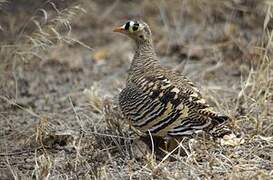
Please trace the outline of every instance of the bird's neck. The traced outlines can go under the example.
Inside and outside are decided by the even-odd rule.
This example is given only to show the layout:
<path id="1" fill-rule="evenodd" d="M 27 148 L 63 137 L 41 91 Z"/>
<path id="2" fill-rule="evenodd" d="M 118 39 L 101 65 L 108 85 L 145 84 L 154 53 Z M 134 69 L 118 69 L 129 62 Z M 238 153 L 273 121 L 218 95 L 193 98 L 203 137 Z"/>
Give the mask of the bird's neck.
<path id="1" fill-rule="evenodd" d="M 154 52 L 153 42 L 150 40 L 146 40 L 148 41 L 140 42 L 136 42 L 136 46 L 135 53 L 133 60 L 131 64 L 130 70 L 134 71 L 138 71 L 140 74 L 140 71 L 145 71 L 152 68 L 154 65 L 158 64 L 158 62 L 155 51 Z"/>

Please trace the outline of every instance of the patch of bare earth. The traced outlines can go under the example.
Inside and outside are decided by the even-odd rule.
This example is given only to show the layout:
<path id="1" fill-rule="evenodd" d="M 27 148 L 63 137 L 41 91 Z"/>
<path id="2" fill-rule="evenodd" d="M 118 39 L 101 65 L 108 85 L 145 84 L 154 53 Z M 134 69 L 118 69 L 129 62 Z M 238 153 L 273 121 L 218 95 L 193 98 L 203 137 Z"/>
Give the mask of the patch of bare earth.
<path id="1" fill-rule="evenodd" d="M 0 58 L 0 179 L 174 179 L 191 178 L 218 179 L 248 179 L 252 178 L 263 179 L 271 179 L 273 175 L 273 98 L 272 18 L 273 14 L 271 1 L 230 0 L 225 2 L 214 0 L 155 1 L 99 0 L 89 1 L 85 0 L 71 1 L 20 1 L 0 1 L 0 35 L 1 39 Z M 147 21 L 153 31 L 156 50 L 163 64 L 183 73 L 200 87 L 205 98 L 218 110 L 233 117 L 234 128 L 243 135 L 244 142 L 226 145 L 217 141 L 200 137 L 189 139 L 185 138 L 179 145 L 176 152 L 171 152 L 161 160 L 156 160 L 149 148 L 132 132 L 118 110 L 116 101 L 118 93 L 125 85 L 126 75 L 133 53 L 133 44 L 125 37 L 112 33 L 112 28 L 129 19 L 140 19 Z"/>

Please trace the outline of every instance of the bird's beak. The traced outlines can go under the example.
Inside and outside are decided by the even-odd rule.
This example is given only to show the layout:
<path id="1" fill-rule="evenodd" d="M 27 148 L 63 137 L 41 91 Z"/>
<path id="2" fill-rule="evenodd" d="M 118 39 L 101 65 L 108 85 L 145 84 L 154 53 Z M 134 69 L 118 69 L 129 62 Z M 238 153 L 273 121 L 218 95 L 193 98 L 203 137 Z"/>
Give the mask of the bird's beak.
<path id="1" fill-rule="evenodd" d="M 125 27 L 120 26 L 122 27 L 117 27 L 113 29 L 113 32 L 118 32 L 122 33 L 126 31 L 124 28 Z"/>

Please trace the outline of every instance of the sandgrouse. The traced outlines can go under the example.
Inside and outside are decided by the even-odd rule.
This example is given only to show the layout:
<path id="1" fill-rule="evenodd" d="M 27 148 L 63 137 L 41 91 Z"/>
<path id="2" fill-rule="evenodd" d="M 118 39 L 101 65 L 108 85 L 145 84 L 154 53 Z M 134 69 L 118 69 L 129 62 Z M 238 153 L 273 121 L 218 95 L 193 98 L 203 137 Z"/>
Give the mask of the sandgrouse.
<path id="1" fill-rule="evenodd" d="M 206 102 L 202 97 L 198 89 L 184 76 L 161 65 L 153 47 L 152 34 L 148 25 L 142 21 L 128 21 L 123 25 L 114 29 L 113 31 L 122 33 L 133 39 L 136 45 L 136 50 L 130 68 L 126 86 L 121 92 L 119 96 L 119 105 L 122 112 L 134 129 L 144 134 L 151 134 L 156 137 L 170 138 L 172 137 L 191 136 L 201 131 L 211 134 L 214 137 L 221 137 L 232 132 L 227 124 L 230 120 L 229 116 L 222 115 L 214 111 Z"/>

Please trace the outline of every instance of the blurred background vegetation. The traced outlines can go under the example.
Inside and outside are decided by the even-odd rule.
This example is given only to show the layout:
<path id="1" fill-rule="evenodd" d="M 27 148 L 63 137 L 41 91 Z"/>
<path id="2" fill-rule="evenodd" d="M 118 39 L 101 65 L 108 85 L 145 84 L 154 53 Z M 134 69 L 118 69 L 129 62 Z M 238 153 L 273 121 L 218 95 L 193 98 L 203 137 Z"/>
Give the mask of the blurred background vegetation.
<path id="1" fill-rule="evenodd" d="M 0 179 L 26 178 L 73 179 L 79 178 L 100 179 L 126 179 L 130 177 L 144 179 L 219 178 L 235 179 L 240 177 L 265 179 L 272 177 L 273 161 L 273 95 L 272 40 L 273 18 L 272 1 L 268 0 L 174 0 L 168 1 L 144 0 L 138 1 L 120 0 L 0 0 L 0 127 L 0 160 Z M 211 141 L 200 140 L 190 148 L 186 157 L 174 156 L 177 163 L 165 161 L 159 164 L 152 159 L 144 155 L 139 156 L 130 138 L 129 130 L 123 123 L 122 117 L 115 111 L 115 100 L 120 89 L 125 85 L 126 73 L 133 55 L 133 44 L 125 37 L 112 33 L 112 28 L 123 23 L 129 19 L 142 19 L 148 23 L 152 29 L 156 50 L 163 64 L 185 74 L 201 88 L 205 98 L 220 111 L 233 117 L 235 127 L 245 135 L 246 143 L 233 147 L 224 147 Z M 107 111 L 104 106 L 109 101 L 113 103 Z M 88 96 L 82 93 L 85 88 Z"/>

